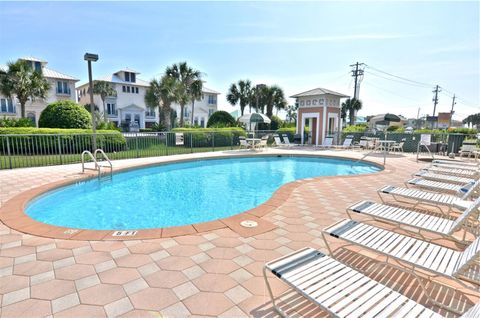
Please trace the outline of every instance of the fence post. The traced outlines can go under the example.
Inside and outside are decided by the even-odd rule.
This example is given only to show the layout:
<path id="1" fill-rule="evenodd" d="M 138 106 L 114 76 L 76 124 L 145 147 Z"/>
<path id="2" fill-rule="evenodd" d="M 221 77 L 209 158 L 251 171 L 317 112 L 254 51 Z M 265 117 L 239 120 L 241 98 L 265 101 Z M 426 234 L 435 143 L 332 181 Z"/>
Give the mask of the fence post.
<path id="1" fill-rule="evenodd" d="M 212 150 L 214 153 L 215 149 L 215 144 L 214 140 L 215 136 L 215 132 L 210 133 L 212 134 Z"/>
<path id="2" fill-rule="evenodd" d="M 190 133 L 190 141 L 191 153 L 193 153 L 193 133 L 194 132 Z"/>
<path id="3" fill-rule="evenodd" d="M 12 169 L 12 159 L 10 149 L 9 137 L 7 135 L 6 137 L 7 149 L 7 153 L 9 160 L 9 169 Z"/>
<path id="4" fill-rule="evenodd" d="M 60 136 L 61 135 L 57 134 L 57 144 L 60 160 L 60 164 L 63 164 L 62 152 L 61 147 Z"/>
<path id="5" fill-rule="evenodd" d="M 169 134 L 167 131 L 165 134 L 166 139 L 165 137 L 166 154 L 167 157 L 168 155 L 168 140 Z"/>
<path id="6" fill-rule="evenodd" d="M 135 137 L 136 153 L 136 157 L 139 158 L 139 154 L 138 139 L 138 133 L 135 133 Z"/>
<path id="7" fill-rule="evenodd" d="M 230 132 L 231 144 L 231 150 L 233 150 L 233 145 L 234 133 L 232 132 Z"/>

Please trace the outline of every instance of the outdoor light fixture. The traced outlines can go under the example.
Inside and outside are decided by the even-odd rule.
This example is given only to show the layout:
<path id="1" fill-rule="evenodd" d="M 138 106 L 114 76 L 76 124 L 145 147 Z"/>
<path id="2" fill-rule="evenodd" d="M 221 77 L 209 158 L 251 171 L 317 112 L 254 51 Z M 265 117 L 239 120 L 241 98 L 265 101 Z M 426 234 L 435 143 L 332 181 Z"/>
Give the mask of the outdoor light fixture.
<path id="1" fill-rule="evenodd" d="M 85 53 L 84 58 L 85 62 L 86 60 L 88 64 L 89 90 L 90 96 L 90 109 L 92 117 L 92 124 L 93 140 L 92 144 L 94 152 L 97 148 L 96 141 L 96 118 L 94 113 L 95 111 L 93 92 L 92 70 L 91 63 L 92 61 L 95 62 L 98 60 L 98 55 L 96 54 L 89 53 Z"/>

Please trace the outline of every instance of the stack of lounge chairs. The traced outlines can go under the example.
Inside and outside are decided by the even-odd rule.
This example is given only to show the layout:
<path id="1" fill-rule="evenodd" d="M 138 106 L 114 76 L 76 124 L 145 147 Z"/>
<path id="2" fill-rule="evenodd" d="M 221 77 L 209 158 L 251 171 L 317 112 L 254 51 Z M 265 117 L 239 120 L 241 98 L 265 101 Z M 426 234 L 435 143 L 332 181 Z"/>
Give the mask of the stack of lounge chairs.
<path id="1" fill-rule="evenodd" d="M 436 283 L 441 285 L 450 280 L 465 288 L 480 292 L 480 168 L 479 164 L 444 160 L 434 160 L 431 165 L 414 174 L 414 178 L 406 182 L 406 187 L 386 185 L 377 191 L 382 202 L 363 200 L 347 208 L 348 219 L 341 220 L 323 230 L 322 234 L 330 255 L 334 255 L 328 240 L 334 240 L 365 249 L 381 256 L 385 261 L 377 261 L 368 271 L 377 270 L 379 266 L 386 266 L 414 276 L 430 303 L 466 318 L 480 318 L 480 302 L 461 311 L 456 307 L 455 300 L 447 297 L 440 302 L 434 297 L 439 290 L 426 283 L 437 277 Z M 312 248 L 305 248 L 265 264 L 264 277 L 275 309 L 284 317 L 289 317 L 276 303 L 266 275 L 270 272 L 308 299 L 335 317 L 444 317 L 435 312 L 334 258 Z M 463 247 L 459 250 L 445 246 L 449 241 Z M 361 221 L 356 220 L 356 215 L 362 215 Z M 441 238 L 444 244 L 436 243 Z"/>

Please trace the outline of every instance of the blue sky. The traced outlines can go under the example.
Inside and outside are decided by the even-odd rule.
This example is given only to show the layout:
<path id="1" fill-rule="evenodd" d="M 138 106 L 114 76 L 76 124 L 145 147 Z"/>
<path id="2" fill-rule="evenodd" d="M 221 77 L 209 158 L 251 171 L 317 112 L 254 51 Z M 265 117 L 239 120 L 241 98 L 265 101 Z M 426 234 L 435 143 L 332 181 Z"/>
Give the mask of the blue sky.
<path id="1" fill-rule="evenodd" d="M 232 107 L 225 101 L 225 94 L 231 82 L 247 78 L 256 83 L 279 84 L 288 96 L 317 87 L 323 87 L 353 96 L 353 86 L 349 65 L 359 60 L 374 68 L 367 68 L 361 85 L 360 98 L 365 106 L 360 115 L 391 112 L 415 118 L 419 106 L 422 114 L 433 112 L 432 95 L 433 85 L 438 84 L 445 89 L 440 95 L 437 111 L 449 111 L 451 106 L 451 93 L 457 94 L 460 98 L 455 108 L 457 119 L 480 110 L 480 94 L 479 1 L 469 2 L 227 2 L 98 2 L 0 2 L 0 38 L 2 45 L 0 52 L 0 64 L 24 56 L 34 56 L 47 60 L 50 67 L 85 81 L 87 77 L 83 54 L 88 51 L 100 54 L 100 59 L 94 66 L 94 76 L 103 76 L 126 66 L 141 72 L 140 78 L 148 80 L 162 73 L 168 64 L 185 61 L 205 73 L 206 86 L 222 93 L 219 99 L 220 108 L 231 111 Z M 379 72 L 375 69 L 431 85 L 406 85 L 404 81 Z"/>

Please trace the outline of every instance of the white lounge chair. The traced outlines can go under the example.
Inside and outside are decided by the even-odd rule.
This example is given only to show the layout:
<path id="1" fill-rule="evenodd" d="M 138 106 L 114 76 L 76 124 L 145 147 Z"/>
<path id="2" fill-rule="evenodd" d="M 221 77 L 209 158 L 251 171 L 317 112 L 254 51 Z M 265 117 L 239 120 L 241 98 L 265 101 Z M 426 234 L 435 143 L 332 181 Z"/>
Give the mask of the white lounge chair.
<path id="1" fill-rule="evenodd" d="M 363 223 L 353 220 L 344 219 L 330 226 L 323 231 L 331 236 L 352 244 L 363 247 L 384 255 L 406 263 L 413 267 L 410 273 L 415 274 L 420 269 L 428 273 L 428 277 L 444 277 L 455 281 L 465 287 L 476 290 L 480 285 L 480 237 L 477 238 L 466 247 L 464 251 L 459 251 L 446 247 L 387 230 L 368 224 Z M 329 250 L 328 242 L 324 237 L 325 241 Z M 466 282 L 472 283 L 473 285 L 464 283 Z"/>
<path id="2" fill-rule="evenodd" d="M 471 183 L 476 181 L 476 179 L 456 176 L 443 174 L 439 174 L 431 172 L 425 170 L 421 170 L 419 171 L 412 176 L 416 177 L 420 177 L 427 180 L 431 180 L 438 181 L 454 183 L 459 184 L 464 184 Z"/>
<path id="3" fill-rule="evenodd" d="M 287 134 L 283 134 L 282 136 L 284 144 L 290 147 L 291 146 L 295 146 L 295 144 L 290 143 L 289 138 Z"/>
<path id="4" fill-rule="evenodd" d="M 361 140 L 357 143 L 354 143 L 353 146 L 354 149 L 358 148 L 360 150 L 367 149 L 368 145 L 368 140 L 366 139 L 359 139 Z"/>
<path id="5" fill-rule="evenodd" d="M 239 139 L 240 145 L 240 149 L 249 149 L 251 146 L 246 140 L 244 137 L 240 137 Z"/>
<path id="6" fill-rule="evenodd" d="M 336 260 L 314 249 L 306 247 L 275 260 L 268 262 L 264 267 L 263 271 L 264 277 L 274 309 L 283 317 L 288 317 L 287 312 L 282 310 L 276 303 L 266 273 L 270 272 L 315 304 L 335 317 L 414 317 L 422 317 L 441 318 L 442 316 L 403 295 Z M 473 305 L 461 318 L 473 318 L 480 310 L 480 305 Z"/>
<path id="7" fill-rule="evenodd" d="M 471 206 L 473 201 L 467 199 L 474 191 L 474 186 L 467 192 L 466 192 L 462 198 L 456 196 L 440 193 L 431 192 L 408 188 L 387 185 L 377 190 L 379 196 L 383 203 L 385 203 L 384 199 L 382 195 L 390 195 L 397 201 L 407 203 L 413 203 L 411 202 L 406 202 L 398 199 L 399 197 L 408 199 L 414 202 L 413 206 L 422 205 L 428 205 L 437 208 L 440 212 L 445 213 L 441 208 L 440 206 L 447 206 L 448 210 L 445 214 L 448 214 L 455 208 L 462 212 Z"/>
<path id="8" fill-rule="evenodd" d="M 354 136 L 350 135 L 348 135 L 343 142 L 343 144 L 341 145 L 336 146 L 336 148 L 344 149 L 348 149 L 353 147 L 353 140 Z"/>
<path id="9" fill-rule="evenodd" d="M 433 167 L 428 167 L 421 169 L 423 170 L 440 174 L 452 175 L 457 176 L 461 176 L 466 177 L 475 178 L 479 176 L 479 172 L 477 171 L 461 169 L 462 168 L 451 168 L 439 167 L 431 166 Z"/>
<path id="10" fill-rule="evenodd" d="M 276 135 L 274 135 L 274 140 L 276 145 L 279 146 L 284 146 L 285 144 L 281 141 L 280 136 Z"/>
<path id="11" fill-rule="evenodd" d="M 329 148 L 333 147 L 333 137 L 329 136 L 327 136 L 327 138 L 326 136 L 322 145 L 319 145 L 319 147 L 324 148 Z"/>
<path id="12" fill-rule="evenodd" d="M 453 234 L 462 229 L 467 230 L 476 236 L 480 235 L 480 228 L 478 218 L 480 211 L 480 198 L 478 198 L 459 216 L 454 219 L 440 217 L 427 212 L 423 213 L 419 211 L 407 209 L 402 207 L 395 206 L 364 200 L 354 204 L 347 209 L 347 213 L 350 219 L 352 219 L 352 212 L 367 216 L 375 220 L 395 225 L 400 228 L 419 235 L 424 239 L 429 240 L 422 234 L 424 231 L 463 243 L 465 242 L 466 231 L 464 231 L 462 240 L 455 238 Z"/>
<path id="13" fill-rule="evenodd" d="M 444 163 L 440 163 L 432 162 L 432 166 L 444 168 L 457 169 L 467 170 L 476 171 L 478 172 L 479 171 L 479 167 L 475 166 L 470 166 L 454 163 L 456 164 Z"/>
<path id="14" fill-rule="evenodd" d="M 467 162 L 458 160 L 448 160 L 436 159 L 431 162 L 433 163 L 443 164 L 454 165 L 462 166 L 475 167 L 480 167 L 480 164 L 478 163 Z"/>
<path id="15" fill-rule="evenodd" d="M 450 193 L 454 194 L 462 198 L 464 194 L 469 191 L 472 186 L 478 188 L 480 184 L 480 181 L 475 182 L 471 182 L 466 184 L 461 185 L 438 181 L 428 180 L 421 178 L 414 178 L 409 180 L 404 184 L 408 185 L 412 185 L 427 189 L 427 190 L 439 192 Z"/>
<path id="16" fill-rule="evenodd" d="M 472 156 L 475 157 L 475 152 L 479 150 L 476 145 L 477 144 L 463 144 L 459 152 L 460 156 L 460 158 L 464 156 L 465 155 L 468 157 Z"/>

